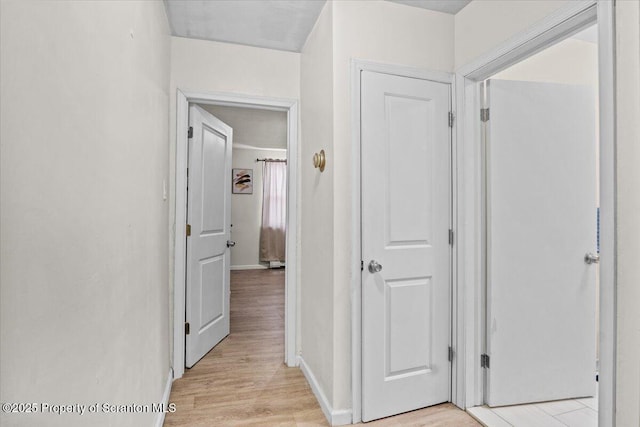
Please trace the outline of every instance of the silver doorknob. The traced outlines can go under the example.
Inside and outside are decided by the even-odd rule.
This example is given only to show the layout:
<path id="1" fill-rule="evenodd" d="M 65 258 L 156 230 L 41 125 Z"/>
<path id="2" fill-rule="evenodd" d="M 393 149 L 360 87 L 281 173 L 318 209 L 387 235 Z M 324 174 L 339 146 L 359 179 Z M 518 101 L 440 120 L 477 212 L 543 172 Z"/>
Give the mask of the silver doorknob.
<path id="1" fill-rule="evenodd" d="M 585 263 L 588 264 L 595 264 L 599 263 L 600 258 L 599 255 L 591 253 L 587 253 L 584 258 Z"/>
<path id="2" fill-rule="evenodd" d="M 381 271 L 383 266 L 376 261 L 372 259 L 368 265 L 368 269 L 370 273 L 377 273 Z"/>
<path id="3" fill-rule="evenodd" d="M 234 247 L 236 244 L 236 242 L 234 241 L 228 240 L 226 244 L 228 248 Z"/>

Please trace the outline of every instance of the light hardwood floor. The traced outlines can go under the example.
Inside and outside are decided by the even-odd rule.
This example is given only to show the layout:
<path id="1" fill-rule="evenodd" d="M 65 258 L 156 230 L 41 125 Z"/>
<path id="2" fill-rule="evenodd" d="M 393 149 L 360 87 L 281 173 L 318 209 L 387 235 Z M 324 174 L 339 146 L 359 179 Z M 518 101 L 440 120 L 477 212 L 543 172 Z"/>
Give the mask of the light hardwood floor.
<path id="1" fill-rule="evenodd" d="M 176 404 L 177 411 L 166 415 L 165 426 L 324 426 L 328 424 L 316 400 L 301 371 L 297 368 L 288 368 L 283 364 L 284 346 L 284 270 L 249 270 L 231 272 L 231 334 L 220 343 L 181 378 L 173 383 L 170 401 Z M 480 425 L 467 414 L 450 404 L 444 404 L 365 424 L 368 426 L 448 426 L 463 427 Z"/>

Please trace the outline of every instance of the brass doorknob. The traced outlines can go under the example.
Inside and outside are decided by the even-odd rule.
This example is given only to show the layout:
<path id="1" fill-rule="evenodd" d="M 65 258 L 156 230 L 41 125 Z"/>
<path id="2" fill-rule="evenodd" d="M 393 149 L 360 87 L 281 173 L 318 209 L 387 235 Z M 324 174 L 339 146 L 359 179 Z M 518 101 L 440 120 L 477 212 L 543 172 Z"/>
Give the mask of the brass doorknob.
<path id="1" fill-rule="evenodd" d="M 326 162 L 326 158 L 324 150 L 322 150 L 318 153 L 315 153 L 313 157 L 313 163 L 315 168 L 319 168 L 320 172 L 324 172 Z"/>

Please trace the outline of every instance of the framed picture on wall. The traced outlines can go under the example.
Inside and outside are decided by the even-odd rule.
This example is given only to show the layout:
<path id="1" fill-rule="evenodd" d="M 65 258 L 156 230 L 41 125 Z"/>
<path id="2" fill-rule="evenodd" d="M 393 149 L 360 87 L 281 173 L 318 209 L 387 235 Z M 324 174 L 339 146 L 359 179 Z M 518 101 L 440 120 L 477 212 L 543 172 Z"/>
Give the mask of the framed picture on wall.
<path id="1" fill-rule="evenodd" d="M 253 169 L 233 169 L 232 176 L 232 194 L 253 194 Z"/>

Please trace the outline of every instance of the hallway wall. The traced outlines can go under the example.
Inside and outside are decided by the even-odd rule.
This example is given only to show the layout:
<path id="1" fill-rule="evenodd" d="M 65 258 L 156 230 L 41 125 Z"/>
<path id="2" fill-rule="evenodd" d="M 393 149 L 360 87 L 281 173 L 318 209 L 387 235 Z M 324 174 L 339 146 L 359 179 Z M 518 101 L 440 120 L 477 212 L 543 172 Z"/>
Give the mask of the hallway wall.
<path id="1" fill-rule="evenodd" d="M 0 119 L 1 125 L 0 282 L 0 402 L 147 404 L 161 402 L 169 372 L 168 275 L 168 204 L 163 198 L 163 181 L 168 182 L 169 28 L 162 2 L 141 1 L 113 2 L 47 1 L 0 1 Z M 2 414 L 0 424 L 10 426 L 128 426 L 153 425 L 158 414 Z"/>
<path id="2" fill-rule="evenodd" d="M 616 5 L 617 57 L 617 212 L 618 239 L 617 254 L 618 293 L 617 345 L 617 410 L 616 417 L 618 426 L 640 426 L 640 311 L 637 306 L 640 299 L 640 270 L 637 265 L 640 254 L 640 164 L 640 78 L 640 4 L 636 1 L 618 1 Z"/>
<path id="3" fill-rule="evenodd" d="M 534 23 L 541 20 L 572 0 L 520 0 L 516 1 L 508 0 L 474 0 L 455 15 L 455 65 L 456 69 L 477 58 L 499 44 L 504 42 L 514 35 L 524 31 Z"/>
<path id="4" fill-rule="evenodd" d="M 333 12 L 334 2 L 327 1 L 303 48 L 301 58 L 301 157 L 304 165 L 301 169 L 301 214 L 302 224 L 301 257 L 301 289 L 300 298 L 301 320 L 301 356 L 308 369 L 315 377 L 328 405 L 333 406 L 334 370 L 333 269 L 333 204 L 334 144 L 333 115 Z M 322 148 L 325 152 L 327 160 L 324 172 L 312 167 L 311 160 Z"/>

